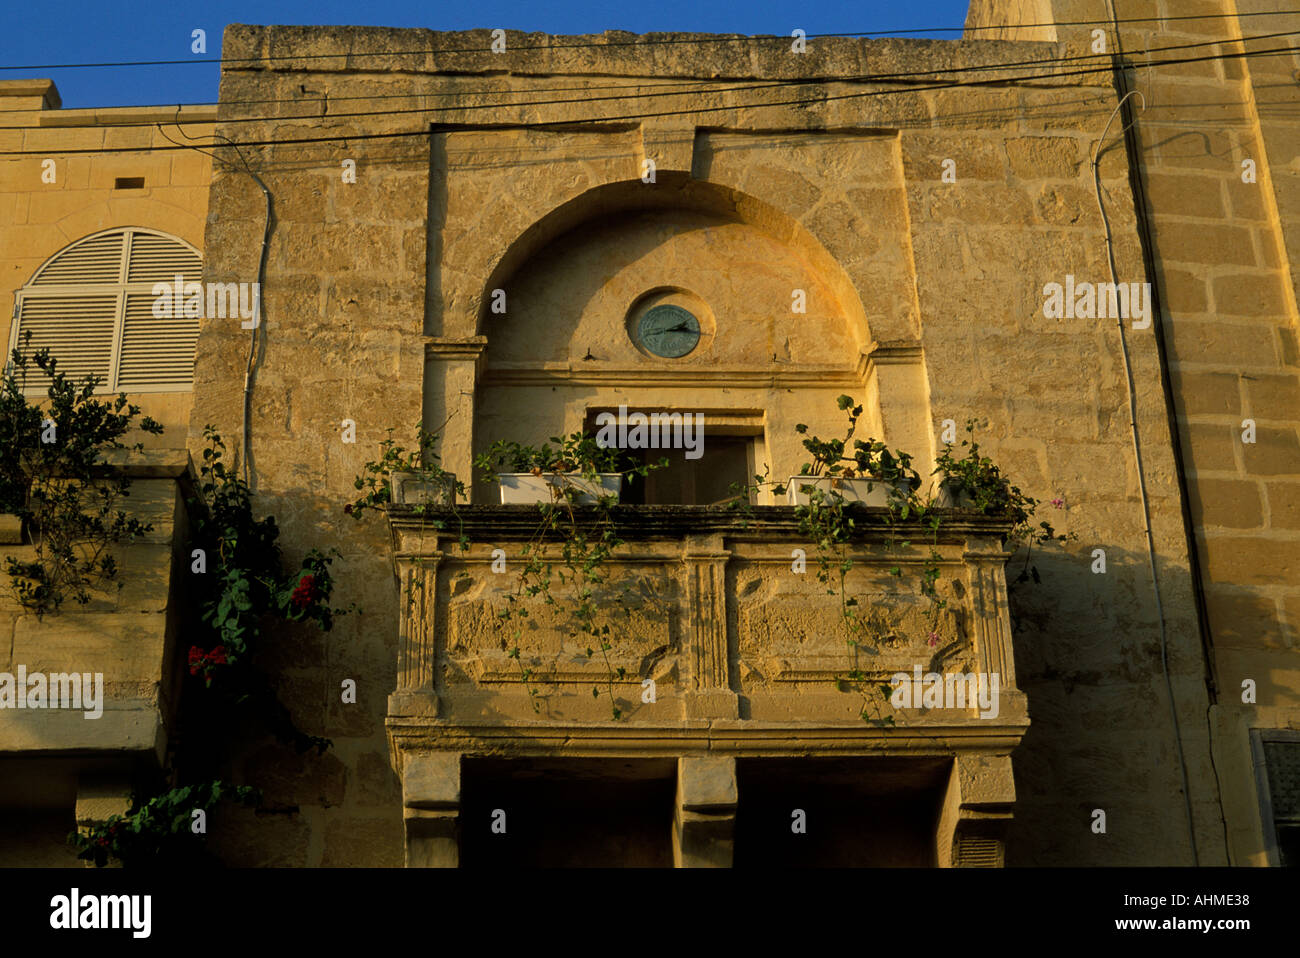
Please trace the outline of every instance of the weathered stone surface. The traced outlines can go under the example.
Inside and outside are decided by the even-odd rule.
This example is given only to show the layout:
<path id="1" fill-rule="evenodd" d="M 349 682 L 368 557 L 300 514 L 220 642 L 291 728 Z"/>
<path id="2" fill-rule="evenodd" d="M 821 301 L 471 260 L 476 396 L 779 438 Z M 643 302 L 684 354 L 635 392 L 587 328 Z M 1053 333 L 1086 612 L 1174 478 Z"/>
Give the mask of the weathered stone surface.
<path id="1" fill-rule="evenodd" d="M 337 757 L 330 753 L 321 756 L 313 752 L 297 756 L 291 749 L 278 745 L 267 745 L 250 754 L 243 763 L 244 777 L 263 791 L 265 803 L 272 805 L 303 805 L 336 806 L 343 803 L 348 775 L 348 770 Z"/>
<path id="2" fill-rule="evenodd" d="M 680 801 L 683 808 L 699 811 L 721 809 L 735 806 L 737 799 L 735 760 L 730 757 L 690 758 L 679 760 L 679 779 Z"/>
<path id="3" fill-rule="evenodd" d="M 352 817 L 334 819 L 325 826 L 324 847 L 320 863 L 321 867 L 401 867 L 403 863 L 401 854 L 402 824 L 400 817 L 394 814 L 386 818 L 364 819 Z"/>

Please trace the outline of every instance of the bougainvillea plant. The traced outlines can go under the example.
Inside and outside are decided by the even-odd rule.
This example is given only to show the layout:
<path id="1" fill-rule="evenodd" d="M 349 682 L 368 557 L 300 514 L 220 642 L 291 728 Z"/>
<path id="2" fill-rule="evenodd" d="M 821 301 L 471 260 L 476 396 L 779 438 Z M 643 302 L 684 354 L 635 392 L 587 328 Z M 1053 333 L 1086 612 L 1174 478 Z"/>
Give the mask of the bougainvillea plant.
<path id="1" fill-rule="evenodd" d="M 214 782 L 173 788 L 145 800 L 136 796 L 127 815 L 115 815 L 82 831 L 75 832 L 68 838 L 78 851 L 78 857 L 103 868 L 112 859 L 127 867 L 144 866 L 154 868 L 175 865 L 193 865 L 208 857 L 202 839 L 207 824 L 199 824 L 219 802 L 226 801 L 252 806 L 260 801 L 260 792 L 253 787 L 231 785 L 221 781 Z"/>
<path id="2" fill-rule="evenodd" d="M 112 473 L 103 465 L 107 450 L 143 449 L 141 442 L 129 447 L 120 440 L 133 429 L 158 436 L 164 428 L 120 393 L 109 402 L 93 398 L 101 379 L 90 375 L 78 383 L 61 371 L 47 348 L 28 356 L 16 347 L 0 381 L 0 512 L 18 516 L 30 537 L 35 555 L 28 562 L 11 555 L 5 557 L 5 569 L 18 602 L 39 616 L 56 611 L 69 598 L 86 605 L 94 588 L 117 578 L 118 571 L 111 547 L 115 543 L 131 541 L 152 528 L 121 509 L 121 500 L 129 494 L 130 478 Z M 45 382 L 47 398 L 41 406 L 28 400 L 28 377 Z"/>
<path id="3" fill-rule="evenodd" d="M 1073 534 L 1059 534 L 1048 520 L 1034 521 L 1040 501 L 1025 494 L 1004 476 L 999 466 L 981 452 L 975 437 L 975 420 L 969 420 L 965 427 L 969 437 L 958 444 L 946 444 L 937 459 L 934 473 L 955 491 L 964 492 L 969 502 L 962 507 L 987 515 L 1008 517 L 1014 524 L 1006 539 L 1013 549 L 1025 548 L 1024 564 L 1015 582 L 1041 581 L 1037 568 L 1030 561 L 1034 546 L 1052 542 L 1063 543 L 1078 537 Z M 1064 506 L 1064 500 L 1059 496 L 1050 501 L 1058 510 Z M 953 452 L 963 447 L 966 453 L 958 458 Z"/>
<path id="4" fill-rule="evenodd" d="M 194 546 L 199 550 L 193 567 L 202 635 L 189 648 L 189 674 L 202 679 L 205 687 L 228 697 L 233 706 L 255 705 L 277 737 L 302 750 L 313 747 L 323 752 L 330 740 L 299 732 L 255 661 L 258 650 L 288 623 L 313 623 L 323 631 L 331 630 L 335 616 L 353 610 L 335 608 L 330 604 L 334 586 L 330 565 L 339 553 L 310 549 L 296 569 L 286 570 L 275 517 L 256 518 L 250 488 L 223 461 L 225 447 L 215 428 L 206 426 L 199 500 L 195 507 Z"/>

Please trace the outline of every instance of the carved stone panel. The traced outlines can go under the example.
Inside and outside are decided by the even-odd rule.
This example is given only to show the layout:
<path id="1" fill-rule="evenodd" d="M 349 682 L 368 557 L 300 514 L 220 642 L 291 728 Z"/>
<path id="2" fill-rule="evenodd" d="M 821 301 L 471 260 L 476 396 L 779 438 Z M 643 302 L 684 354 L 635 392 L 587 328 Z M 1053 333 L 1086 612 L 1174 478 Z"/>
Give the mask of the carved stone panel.
<path id="1" fill-rule="evenodd" d="M 673 584 L 660 569 L 640 569 L 635 576 L 611 574 L 610 581 L 597 587 L 592 598 L 599 613 L 587 624 L 577 613 L 578 605 L 573 588 L 554 581 L 550 591 L 552 603 L 539 596 L 510 598 L 514 577 L 479 575 L 457 581 L 447 599 L 444 674 L 447 685 L 520 686 L 527 680 L 560 686 L 606 684 L 612 676 L 617 683 L 640 685 L 643 678 L 662 679 L 675 662 L 679 609 Z"/>

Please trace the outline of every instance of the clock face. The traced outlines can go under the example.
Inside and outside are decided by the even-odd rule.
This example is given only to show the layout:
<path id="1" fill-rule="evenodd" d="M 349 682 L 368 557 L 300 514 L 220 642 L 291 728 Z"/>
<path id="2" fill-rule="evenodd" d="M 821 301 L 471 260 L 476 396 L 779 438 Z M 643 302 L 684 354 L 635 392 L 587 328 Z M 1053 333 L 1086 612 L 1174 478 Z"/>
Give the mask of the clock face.
<path id="1" fill-rule="evenodd" d="M 700 326 L 696 317 L 686 309 L 675 305 L 664 304 L 653 307 L 642 316 L 637 327 L 637 337 L 641 345 L 654 355 L 665 358 L 680 358 L 694 351 L 700 339 Z"/>

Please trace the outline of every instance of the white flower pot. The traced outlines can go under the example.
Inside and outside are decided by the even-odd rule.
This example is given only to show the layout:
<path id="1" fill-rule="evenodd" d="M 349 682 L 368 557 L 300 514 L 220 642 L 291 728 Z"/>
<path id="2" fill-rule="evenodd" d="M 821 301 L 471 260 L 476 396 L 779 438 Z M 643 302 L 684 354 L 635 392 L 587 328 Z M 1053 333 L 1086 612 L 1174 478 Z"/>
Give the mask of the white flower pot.
<path id="1" fill-rule="evenodd" d="M 873 507 L 889 507 L 892 485 L 874 478 L 854 478 L 798 476 L 791 476 L 787 488 L 788 503 L 795 506 L 809 504 L 809 496 L 800 490 L 807 485 L 820 490 L 828 496 L 837 495 L 846 503 L 857 503 Z M 906 483 L 897 483 L 898 495 L 904 498 L 911 489 Z"/>
<path id="2" fill-rule="evenodd" d="M 408 472 L 394 472 L 390 476 L 393 504 L 419 504 L 449 506 L 455 503 L 455 475 L 449 473 L 440 481 L 421 480 L 418 473 Z"/>
<path id="3" fill-rule="evenodd" d="M 617 500 L 621 487 L 622 475 L 618 473 L 601 473 L 594 480 L 573 474 L 544 473 L 540 475 L 528 473 L 504 473 L 498 475 L 502 504 L 535 504 L 565 499 L 568 492 L 572 492 L 571 501 L 577 505 L 595 505 L 601 497 L 613 497 Z"/>
<path id="4" fill-rule="evenodd" d="M 964 485 L 954 480 L 945 479 L 940 485 L 935 504 L 938 508 L 969 509 L 974 508 L 974 499 Z"/>

